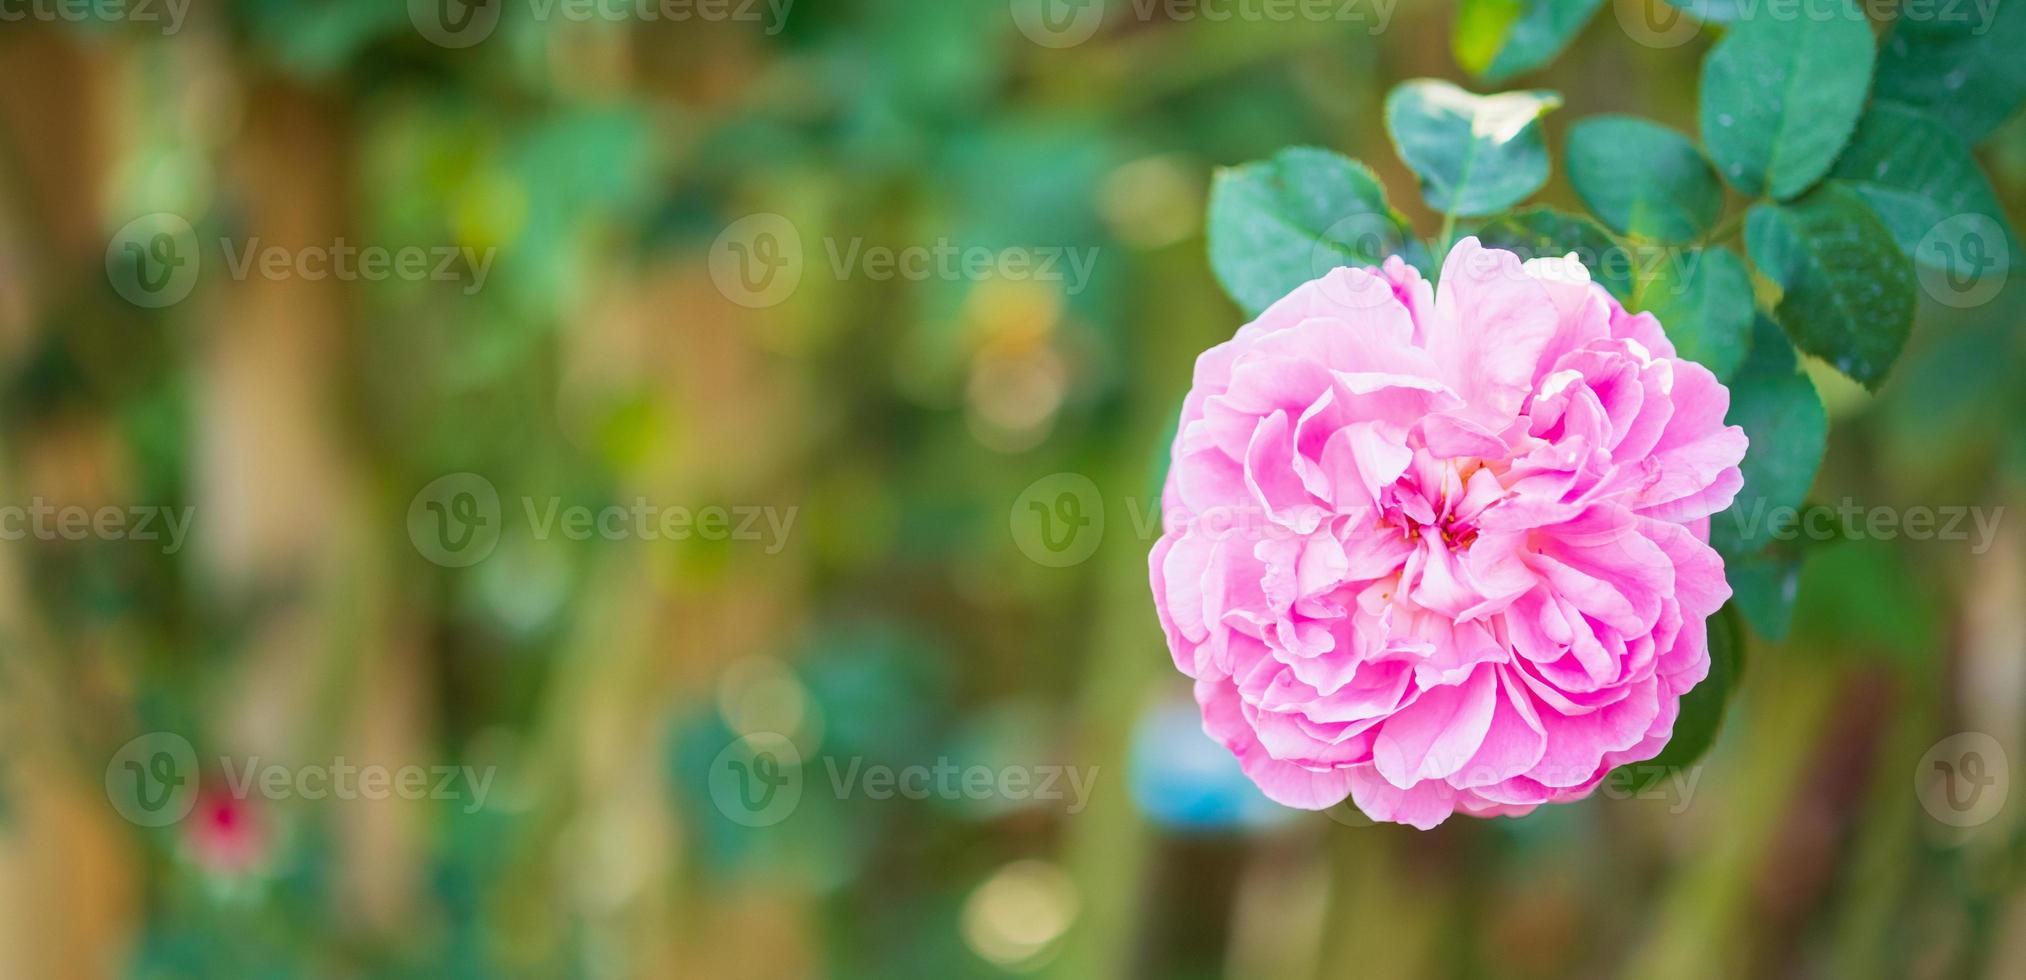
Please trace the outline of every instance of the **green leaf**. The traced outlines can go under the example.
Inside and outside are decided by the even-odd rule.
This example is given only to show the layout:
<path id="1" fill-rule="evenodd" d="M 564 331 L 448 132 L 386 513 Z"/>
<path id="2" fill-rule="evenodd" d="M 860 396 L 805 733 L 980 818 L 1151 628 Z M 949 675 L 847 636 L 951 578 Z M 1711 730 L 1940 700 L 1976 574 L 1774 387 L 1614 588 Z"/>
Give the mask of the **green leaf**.
<path id="1" fill-rule="evenodd" d="M 1827 416 L 1813 383 L 1799 371 L 1790 348 L 1776 326 L 1761 317 L 1756 324 L 1752 356 L 1729 385 L 1731 399 L 1725 422 L 1742 427 L 1750 443 L 1740 467 L 1744 481 L 1730 508 L 1711 519 L 1710 543 L 1727 556 L 1747 556 L 1781 539 L 1789 539 L 1804 499 L 1815 478 L 1826 448 Z"/>
<path id="2" fill-rule="evenodd" d="M 1721 380 L 1727 380 L 1743 360 L 1749 347 L 1754 313 L 1753 289 L 1749 271 L 1740 257 L 1729 248 L 1715 247 L 1705 250 L 1669 248 L 1635 288 L 1638 307 L 1654 314 L 1681 356 L 1706 366 Z"/>
<path id="3" fill-rule="evenodd" d="M 1831 172 L 1831 178 L 1844 182 L 1865 198 L 1911 259 L 1946 270 L 1956 255 L 1919 247 L 1947 219 L 1966 214 L 1983 216 L 2004 232 L 2007 247 L 1990 249 L 1998 271 L 2008 268 L 2019 245 L 1994 191 L 1965 145 L 1938 117 L 1910 107 L 1876 102 L 1861 122 L 1852 141 Z M 1986 269 L 1960 270 L 1975 274 Z"/>
<path id="4" fill-rule="evenodd" d="M 1774 317 L 1801 350 L 1824 359 L 1845 374 L 1875 391 L 1904 345 L 1911 328 L 1915 299 L 1912 264 L 1893 240 L 1891 232 L 1855 192 L 1831 182 L 1792 205 L 1758 205 L 1747 214 L 1746 243 L 1756 265 L 1783 290 Z"/>
<path id="5" fill-rule="evenodd" d="M 1629 301 L 1632 291 L 1631 257 L 1601 226 L 1586 218 L 1538 206 L 1506 215 L 1481 225 L 1475 232 L 1483 245 L 1513 251 L 1523 259 L 1559 258 L 1574 252 L 1595 281 L 1602 284 L 1622 302 Z"/>
<path id="6" fill-rule="evenodd" d="M 1732 604 L 1757 634 L 1773 642 L 1783 641 L 1790 631 L 1798 592 L 1802 551 L 1797 542 L 1780 542 L 1747 556 L 1726 558 L 1726 577 L 1733 590 Z"/>
<path id="7" fill-rule="evenodd" d="M 1704 64 L 1700 93 L 1700 122 L 1703 141 L 1725 180 L 1744 194 L 1786 200 L 1808 189 L 1827 171 L 1850 136 L 1866 101 L 1876 52 L 1868 21 L 1845 0 L 1832 0 L 1839 13 L 1828 18 L 1759 16 L 1742 20 L 1712 50 Z"/>
<path id="8" fill-rule="evenodd" d="M 1562 104 L 1559 94 L 1545 91 L 1520 91 L 1480 97 L 1439 79 L 1415 79 L 1395 87 L 1386 100 L 1386 126 L 1401 157 L 1421 179 L 1423 196 L 1436 211 L 1465 216 L 1483 215 L 1509 207 L 1536 191 L 1548 177 L 1548 157 L 1540 132 L 1538 117 Z"/>
<path id="9" fill-rule="evenodd" d="M 1685 242 L 1706 233 L 1715 223 L 1723 210 L 1723 188 L 1710 164 L 1687 137 L 1667 128 L 1634 117 L 1609 115 L 1586 118 L 1571 127 L 1566 145 L 1568 179 L 1591 211 L 1616 232 L 1667 242 Z"/>
<path id="10" fill-rule="evenodd" d="M 1711 519 L 1710 544 L 1723 554 L 1734 607 L 1760 636 L 1777 641 L 1785 638 L 1791 624 L 1803 551 L 1798 526 L 1806 493 L 1814 480 L 1826 446 L 1827 416 L 1812 383 L 1798 371 L 1796 354 L 1777 326 L 1761 315 L 1755 324 L 1751 354 L 1730 386 L 1732 398 L 1726 421 L 1744 428 L 1750 443 L 1741 468 L 1745 483 L 1729 509 Z"/>
<path id="11" fill-rule="evenodd" d="M 1214 178 L 1209 200 L 1207 233 L 1211 266 L 1227 291 L 1249 315 L 1258 313 L 1300 285 L 1342 265 L 1376 265 L 1389 255 L 1404 254 L 1413 261 L 1420 246 L 1407 231 L 1404 218 L 1389 206 L 1377 178 L 1362 164 L 1321 148 L 1295 147 L 1283 150 L 1271 159 L 1219 171 Z"/>
<path id="12" fill-rule="evenodd" d="M 1452 37 L 1456 59 L 1467 70 L 1493 84 L 1545 65 L 1562 52 L 1596 12 L 1604 0 L 1463 0 Z"/>
<path id="13" fill-rule="evenodd" d="M 2012 114 L 2026 95 L 2026 0 L 2002 0 L 1995 9 L 1965 0 L 1951 7 L 1957 16 L 1934 16 L 1918 21 L 1903 14 L 1880 54 L 1876 95 L 1880 99 L 1916 106 L 1931 111 L 1967 143 L 1978 142 Z"/>
<path id="14" fill-rule="evenodd" d="M 1740 371 L 1758 373 L 1791 373 L 1799 370 L 1798 357 L 1791 343 L 1781 331 L 1777 323 L 1764 314 L 1755 311 L 1750 353 Z"/>
<path id="15" fill-rule="evenodd" d="M 1653 759 L 1620 767 L 1609 776 L 1614 788 L 1634 792 L 1651 787 L 1697 762 L 1715 742 L 1729 703 L 1746 667 L 1744 646 L 1732 607 L 1727 605 L 1706 621 L 1710 665 L 1707 676 L 1681 698 L 1680 712 L 1669 741 Z"/>
<path id="16" fill-rule="evenodd" d="M 1482 76 L 1496 59 L 1512 28 L 1526 10 L 1526 0 L 1461 0 L 1451 36 L 1452 51 L 1459 65 L 1472 74 Z"/>

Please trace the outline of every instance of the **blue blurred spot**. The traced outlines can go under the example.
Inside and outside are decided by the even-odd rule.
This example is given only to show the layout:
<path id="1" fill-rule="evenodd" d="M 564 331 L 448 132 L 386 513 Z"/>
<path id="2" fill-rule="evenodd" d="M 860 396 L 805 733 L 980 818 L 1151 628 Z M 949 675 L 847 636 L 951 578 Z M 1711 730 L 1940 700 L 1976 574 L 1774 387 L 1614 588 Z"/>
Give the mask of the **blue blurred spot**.
<path id="1" fill-rule="evenodd" d="M 1129 762 L 1129 785 L 1133 799 L 1147 818 L 1174 831 L 1211 832 L 1272 826 L 1292 818 L 1294 812 L 1267 799 L 1243 773 L 1235 756 L 1202 732 L 1199 710 L 1192 702 L 1168 701 L 1156 704 L 1140 717 L 1133 738 Z"/>

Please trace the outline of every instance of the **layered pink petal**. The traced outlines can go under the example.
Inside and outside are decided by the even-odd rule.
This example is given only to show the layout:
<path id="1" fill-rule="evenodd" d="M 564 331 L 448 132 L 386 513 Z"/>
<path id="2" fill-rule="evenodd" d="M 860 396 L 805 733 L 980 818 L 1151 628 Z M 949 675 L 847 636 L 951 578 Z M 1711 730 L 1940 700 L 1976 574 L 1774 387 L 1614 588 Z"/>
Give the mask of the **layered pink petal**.
<path id="1" fill-rule="evenodd" d="M 1447 258 L 1437 287 L 1396 258 L 1377 270 L 1340 269 L 1297 289 L 1199 360 L 1172 449 L 1164 533 L 1148 558 L 1157 614 L 1178 670 L 1194 678 L 1205 726 L 1270 798 L 1291 806 L 1322 809 L 1349 797 L 1372 818 L 1431 828 L 1452 814 L 1511 815 L 1589 795 L 1610 767 L 1652 756 L 1670 737 L 1681 697 L 1709 672 L 1705 621 L 1729 596 L 1720 557 L 1707 545 L 1708 516 L 1727 505 L 1741 483 L 1742 431 L 1724 423 L 1729 395 L 1707 370 L 1679 359 L 1654 317 L 1624 312 L 1573 259 L 1528 262 L 1466 238 Z"/>

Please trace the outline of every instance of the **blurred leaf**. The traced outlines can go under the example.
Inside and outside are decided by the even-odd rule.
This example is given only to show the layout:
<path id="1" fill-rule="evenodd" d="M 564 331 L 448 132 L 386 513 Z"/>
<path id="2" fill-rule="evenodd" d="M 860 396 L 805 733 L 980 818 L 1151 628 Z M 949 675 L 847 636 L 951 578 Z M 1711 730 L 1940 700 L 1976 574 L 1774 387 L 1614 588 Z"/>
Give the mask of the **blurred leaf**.
<path id="1" fill-rule="evenodd" d="M 472 180 L 458 190 L 473 197 L 464 202 L 469 211 L 499 222 L 502 215 L 521 215 L 506 232 L 497 234 L 500 252 L 494 279 L 523 302 L 544 309 L 570 300 L 568 290 L 586 276 L 585 237 L 605 220 L 623 223 L 646 217 L 641 210 L 651 198 L 656 129 L 642 110 L 626 107 L 584 110 L 547 116 L 518 136 L 507 157 L 511 165 L 493 181 Z M 475 246 L 491 246 L 491 235 L 471 237 Z"/>
<path id="2" fill-rule="evenodd" d="M 1777 327 L 1762 316 L 1757 319 L 1752 352 L 1731 387 L 1732 400 L 1725 421 L 1744 428 L 1750 443 L 1740 468 L 1745 480 L 1731 507 L 1711 519 L 1710 542 L 1724 557 L 1733 605 L 1762 637 L 1777 641 L 1787 636 L 1798 587 L 1797 577 L 1803 548 L 1797 532 L 1801 504 L 1813 483 L 1826 447 L 1827 417 L 1808 376 L 1800 373 L 1794 352 Z"/>
<path id="3" fill-rule="evenodd" d="M 1945 487 L 1981 484 L 2004 434 L 2026 416 L 2026 387 L 2016 382 L 2026 364 L 2019 342 L 2020 303 L 2015 298 L 1997 310 L 1949 311 L 1950 316 L 1937 315 L 1936 330 L 1924 333 L 1930 342 L 1904 360 L 1879 415 L 1883 436 L 1879 466 L 1896 477 L 1895 483 L 1913 493 L 1937 494 Z M 2019 299 L 2026 299 L 2026 291 L 2015 291 Z"/>
<path id="4" fill-rule="evenodd" d="M 1991 249 L 2000 269 L 2009 268 L 2011 254 L 2018 249 L 2017 240 L 1989 182 L 1964 144 L 1936 116 L 1904 106 L 1878 102 L 1867 112 L 1852 141 L 1831 172 L 1831 177 L 1847 184 L 1865 198 L 1909 257 L 1937 267 L 1947 267 L 1954 256 L 1930 250 L 1922 256 L 1920 247 L 1924 239 L 1946 220 L 1961 214 L 1982 215 L 2004 231 L 2007 248 Z"/>
<path id="5" fill-rule="evenodd" d="M 1103 234 L 1093 201 L 1093 188 L 1128 157 L 1102 125 L 1087 120 L 1034 116 L 1020 117 L 951 136 L 938 174 L 946 176 L 951 199 L 964 202 L 965 243 L 996 247 L 1050 245 L 1092 245 Z"/>
<path id="6" fill-rule="evenodd" d="M 826 785 L 833 767 L 855 757 L 827 750 L 803 753 L 800 759 L 784 763 L 803 790 L 776 824 L 749 825 L 731 818 L 734 805 L 712 791 L 712 774 L 721 767 L 720 755 L 744 745 L 744 734 L 727 727 L 717 712 L 695 711 L 671 718 L 660 749 L 666 790 L 682 815 L 687 843 L 701 872 L 725 878 L 743 874 L 767 874 L 815 892 L 834 888 L 863 872 L 878 825 L 877 815 L 864 813 L 866 801 L 813 788 Z"/>
<path id="7" fill-rule="evenodd" d="M 1623 302 L 1632 296 L 1632 275 L 1630 257 L 1601 226 L 1586 218 L 1542 207 L 1513 212 L 1481 225 L 1475 232 L 1484 245 L 1513 251 L 1523 259 L 1542 258 L 1559 258 L 1573 252 L 1593 277 Z"/>
<path id="8" fill-rule="evenodd" d="M 1559 94 L 1547 91 L 1520 91 L 1480 97 L 1439 79 L 1415 79 L 1395 87 L 1386 100 L 1386 125 L 1400 156 L 1421 179 L 1423 196 L 1435 210 L 1467 216 L 1483 215 L 1509 207 L 1541 188 L 1548 175 L 1549 162 L 1538 124 L 1540 116 L 1562 105 Z"/>
<path id="9" fill-rule="evenodd" d="M 1595 116 L 1576 123 L 1567 135 L 1566 165 L 1570 181 L 1591 211 L 1615 231 L 1664 242 L 1682 243 L 1702 235 L 1715 224 L 1723 208 L 1723 189 L 1711 165 L 1688 138 L 1666 127 L 1630 116 Z"/>
<path id="10" fill-rule="evenodd" d="M 1605 0 L 1463 0 L 1455 25 L 1453 46 L 1460 65 L 1494 85 L 1519 74 L 1544 66 L 1562 52 L 1597 11 Z"/>
<path id="11" fill-rule="evenodd" d="M 290 3 L 283 0 L 247 0 L 237 6 L 246 31 L 254 42 L 246 47 L 276 61 L 283 68 L 306 77 L 327 77 L 342 72 L 354 56 L 379 37 L 406 35 L 415 30 L 406 14 L 405 5 L 371 0 L 333 0 L 310 4 Z"/>
<path id="12" fill-rule="evenodd" d="M 2000 0 L 1994 9 L 1984 4 L 1959 3 L 1956 16 L 1917 20 L 1901 16 L 1880 53 L 1876 94 L 1879 99 L 1907 104 L 1931 111 L 1968 144 L 1977 142 L 2010 116 L 2026 96 L 2026 0 Z"/>
<path id="13" fill-rule="evenodd" d="M 901 115 L 901 126 L 941 118 L 958 118 L 989 99 L 1004 73 L 1007 55 L 1017 50 L 1000 42 L 1011 25 L 1004 5 L 875 1 L 861 5 L 847 42 L 825 49 L 852 85 L 871 89 L 863 94 L 846 92 L 850 103 L 882 106 Z M 789 24 L 810 14 L 798 3 L 779 8 Z"/>
<path id="14" fill-rule="evenodd" d="M 1752 357 L 1731 383 L 1726 422 L 1743 428 L 1750 443 L 1740 468 L 1745 480 L 1730 508 L 1712 518 L 1711 543 L 1726 555 L 1746 555 L 1771 543 L 1777 519 L 1800 507 L 1815 478 L 1826 447 L 1827 415 L 1811 381 L 1796 368 L 1791 352 L 1776 327 L 1760 317 Z"/>
<path id="15" fill-rule="evenodd" d="M 927 760 L 937 736 L 948 720 L 947 708 L 953 684 L 946 653 L 910 625 L 877 621 L 828 621 L 809 631 L 797 662 L 810 697 L 823 714 L 825 751 L 842 755 L 862 755 L 895 765 Z"/>
<path id="16" fill-rule="evenodd" d="M 1726 577 L 1733 591 L 1732 605 L 1761 637 L 1774 642 L 1783 641 L 1790 631 L 1794 604 L 1798 594 L 1802 549 L 1794 542 L 1778 542 L 1750 555 L 1725 558 Z"/>
<path id="17" fill-rule="evenodd" d="M 1868 21 L 1844 0 L 1834 0 L 1839 15 L 1826 18 L 1765 15 L 1743 20 L 1713 48 L 1704 64 L 1700 92 L 1700 117 L 1702 140 L 1726 181 L 1750 197 L 1766 194 L 1783 201 L 1808 189 L 1827 171 L 1852 133 L 1868 94 L 1875 50 Z"/>
<path id="18" fill-rule="evenodd" d="M 1751 277 L 1742 259 L 1729 248 L 1715 247 L 1701 250 L 1669 250 L 1662 261 L 1646 274 L 1650 277 L 1635 287 L 1640 307 L 1656 316 L 1681 356 L 1705 365 L 1721 380 L 1727 380 L 1743 360 L 1748 349 L 1754 313 Z"/>
<path id="19" fill-rule="evenodd" d="M 1794 633 L 1809 646 L 1843 656 L 1882 654 L 1903 664 L 1918 664 L 1934 658 L 1938 617 L 1932 600 L 1902 553 L 1889 541 L 1878 538 L 1860 538 L 1810 550 L 1802 565 L 1798 597 L 1794 612 Z"/>
<path id="20" fill-rule="evenodd" d="M 1298 286 L 1342 265 L 1373 265 L 1410 247 L 1404 219 L 1389 206 L 1377 178 L 1363 165 L 1321 148 L 1295 147 L 1283 150 L 1272 159 L 1218 171 L 1210 193 L 1208 237 L 1211 265 L 1222 284 L 1248 315 L 1255 315 Z"/>
<path id="21" fill-rule="evenodd" d="M 1783 374 L 1799 370 L 1797 354 L 1788 338 L 1782 333 L 1777 323 L 1764 313 L 1755 311 L 1750 352 L 1740 370 L 1744 372 Z"/>
<path id="22" fill-rule="evenodd" d="M 1758 205 L 1747 215 L 1747 247 L 1758 268 L 1784 290 L 1774 316 L 1800 349 L 1823 358 L 1840 371 L 1875 391 L 1905 344 L 1911 326 L 1916 296 L 1911 261 L 1899 250 L 1889 230 L 1856 193 L 1833 183 L 1790 205 Z"/>
<path id="23" fill-rule="evenodd" d="M 1452 50 L 1459 65 L 1472 74 L 1483 76 L 1506 45 L 1512 28 L 1526 10 L 1527 0 L 1460 0 L 1451 38 Z"/>

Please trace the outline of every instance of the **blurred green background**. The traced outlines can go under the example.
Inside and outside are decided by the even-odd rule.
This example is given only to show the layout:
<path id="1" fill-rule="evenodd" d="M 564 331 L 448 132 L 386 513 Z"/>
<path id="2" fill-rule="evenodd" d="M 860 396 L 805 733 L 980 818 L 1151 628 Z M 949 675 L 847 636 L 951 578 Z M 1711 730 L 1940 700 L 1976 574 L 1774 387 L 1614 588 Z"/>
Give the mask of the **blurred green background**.
<path id="1" fill-rule="evenodd" d="M 118 513 L 127 532 L 31 530 L 0 543 L 0 975 L 12 977 L 617 977 L 2026 976 L 2021 801 L 1964 828 L 1922 800 L 1936 743 L 1969 731 L 2026 761 L 2026 551 L 2013 516 L 2026 501 L 2026 288 L 1966 310 L 1924 301 L 1910 350 L 1877 397 L 1818 371 L 1833 430 L 1814 500 L 1896 508 L 1981 507 L 1995 538 L 1810 542 L 1792 637 L 1754 644 L 1739 698 L 1714 751 L 1683 783 L 1425 832 L 1267 805 L 1204 736 L 1152 616 L 1144 558 L 1158 532 L 1155 467 L 1194 358 L 1241 322 L 1207 269 L 1200 222 L 1211 169 L 1318 144 L 1371 163 L 1426 237 L 1436 229 L 1382 135 L 1380 98 L 1403 77 L 1459 79 L 1449 2 L 1354 3 L 1330 19 L 1212 19 L 1116 2 L 1086 40 L 1041 30 L 1022 0 L 804 0 L 791 6 L 358 0 L 195 2 L 170 31 L 160 8 L 83 4 L 0 24 L 0 501 L 21 529 L 33 513 Z M 1550 66 L 1513 83 L 1565 93 L 1548 135 L 1593 112 L 1630 111 L 1693 132 L 1695 72 L 1712 32 L 1666 48 L 1636 41 L 1614 3 Z M 1978 151 L 2016 221 L 2026 200 L 2026 120 L 2015 117 Z M 425 771 L 429 789 L 310 793 L 304 772 Z M 319 274 L 346 247 L 427 258 L 409 270 Z M 189 516 L 182 540 L 143 537 L 134 521 Z M 269 766 L 286 782 L 247 793 L 241 776 Z M 1540 198 L 1574 205 L 1559 177 Z"/>

